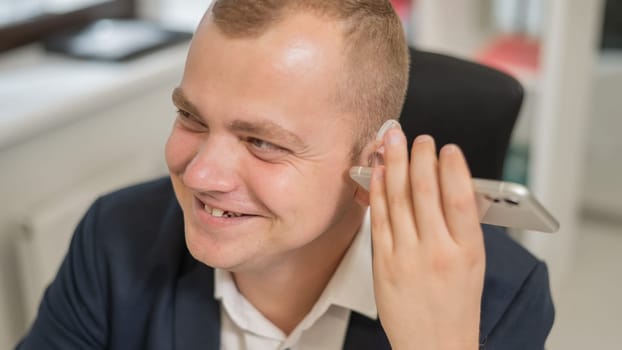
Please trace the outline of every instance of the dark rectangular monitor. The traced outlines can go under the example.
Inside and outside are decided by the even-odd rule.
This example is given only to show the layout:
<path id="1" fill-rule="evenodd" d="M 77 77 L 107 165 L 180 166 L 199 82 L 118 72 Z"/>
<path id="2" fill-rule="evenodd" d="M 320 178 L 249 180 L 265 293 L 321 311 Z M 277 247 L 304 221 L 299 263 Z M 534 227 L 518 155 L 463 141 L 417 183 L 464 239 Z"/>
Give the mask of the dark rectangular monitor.
<path id="1" fill-rule="evenodd" d="M 49 0 L 14 0 L 12 1 L 4 1 L 0 6 L 0 52 L 31 43 L 39 41 L 49 35 L 74 28 L 83 26 L 97 19 L 104 18 L 134 18 L 136 14 L 136 0 L 75 0 L 62 2 Z"/>
<path id="2" fill-rule="evenodd" d="M 613 49 L 622 50 L 622 0 L 607 0 L 605 10 L 604 17 L 603 30 L 601 42 L 601 47 L 607 49 Z"/>

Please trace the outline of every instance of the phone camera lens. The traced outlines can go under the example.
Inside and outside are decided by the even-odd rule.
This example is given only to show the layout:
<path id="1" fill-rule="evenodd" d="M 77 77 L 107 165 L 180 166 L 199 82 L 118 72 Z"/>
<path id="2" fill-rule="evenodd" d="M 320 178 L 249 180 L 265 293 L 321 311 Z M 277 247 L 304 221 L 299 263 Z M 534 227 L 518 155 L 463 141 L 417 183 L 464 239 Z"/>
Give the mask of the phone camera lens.
<path id="1" fill-rule="evenodd" d="M 501 200 L 498 198 L 493 197 L 487 194 L 484 197 L 486 200 L 491 201 L 495 203 L 499 203 Z"/>
<path id="2" fill-rule="evenodd" d="M 519 201 L 515 200 L 511 198 L 504 198 L 504 202 L 512 206 L 518 206 L 520 204 Z"/>

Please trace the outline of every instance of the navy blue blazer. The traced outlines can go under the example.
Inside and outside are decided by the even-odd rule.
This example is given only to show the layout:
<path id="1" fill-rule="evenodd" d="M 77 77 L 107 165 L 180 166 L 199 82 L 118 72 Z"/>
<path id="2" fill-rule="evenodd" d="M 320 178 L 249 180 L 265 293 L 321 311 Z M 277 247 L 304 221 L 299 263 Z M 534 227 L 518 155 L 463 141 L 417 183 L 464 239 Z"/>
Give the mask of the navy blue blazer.
<path id="1" fill-rule="evenodd" d="M 220 325 L 219 303 L 213 298 L 213 270 L 192 258 L 186 247 L 183 230 L 183 218 L 169 179 L 162 179 L 118 191 L 96 200 L 76 229 L 68 252 L 55 279 L 45 292 L 35 323 L 16 349 L 57 349 L 67 350 L 106 349 L 147 349 L 160 350 L 183 349 L 219 349 Z M 480 348 L 509 350 L 542 349 L 554 319 L 554 310 L 550 294 L 546 267 L 497 228 L 484 226 L 487 260 L 481 315 Z M 391 349 L 378 320 L 352 313 L 343 349 Z"/>

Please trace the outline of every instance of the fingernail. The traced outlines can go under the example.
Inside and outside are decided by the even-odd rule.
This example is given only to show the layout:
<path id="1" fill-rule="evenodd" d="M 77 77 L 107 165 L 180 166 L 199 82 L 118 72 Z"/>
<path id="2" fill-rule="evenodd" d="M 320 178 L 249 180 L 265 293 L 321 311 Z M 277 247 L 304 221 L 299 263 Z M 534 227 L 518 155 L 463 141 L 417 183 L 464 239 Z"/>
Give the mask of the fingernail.
<path id="1" fill-rule="evenodd" d="M 447 144 L 442 148 L 441 152 L 447 154 L 447 155 L 456 153 L 460 152 L 460 150 L 457 145 L 453 144 Z"/>
<path id="2" fill-rule="evenodd" d="M 424 134 L 422 135 L 420 135 L 415 138 L 414 143 L 419 143 L 432 142 L 433 140 L 433 139 L 430 135 Z"/>
<path id="3" fill-rule="evenodd" d="M 393 128 L 399 128 L 401 129 L 399 122 L 393 119 L 390 119 L 385 122 L 380 128 L 376 136 L 376 140 L 382 140 L 384 136 L 385 133 L 389 130 Z"/>
<path id="4" fill-rule="evenodd" d="M 397 130 L 393 131 L 388 132 L 386 139 L 387 144 L 391 145 L 395 145 L 400 143 L 401 139 L 401 133 Z"/>

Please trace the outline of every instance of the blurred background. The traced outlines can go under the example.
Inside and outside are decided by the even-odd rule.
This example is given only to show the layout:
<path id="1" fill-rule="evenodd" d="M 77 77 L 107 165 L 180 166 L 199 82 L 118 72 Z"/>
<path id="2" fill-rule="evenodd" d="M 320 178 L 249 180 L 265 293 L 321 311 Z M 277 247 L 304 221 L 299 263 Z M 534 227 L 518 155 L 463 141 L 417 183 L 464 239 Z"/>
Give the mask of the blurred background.
<path id="1" fill-rule="evenodd" d="M 162 149 L 175 115 L 169 95 L 180 79 L 190 36 L 210 0 L 0 0 L 0 241 L 0 349 L 11 349 L 29 327 L 44 289 L 54 275 L 65 252 L 75 224 L 95 197 L 116 188 L 166 174 Z M 524 86 L 526 95 L 506 162 L 504 178 L 527 184 L 563 226 L 556 235 L 520 231 L 512 236 L 549 265 L 557 316 L 547 349 L 618 348 L 622 340 L 622 280 L 617 269 L 622 267 L 622 184 L 622 137 L 622 0 L 394 0 L 394 4 L 404 22 L 409 42 L 418 48 L 457 56 L 489 65 L 515 76 Z"/>

